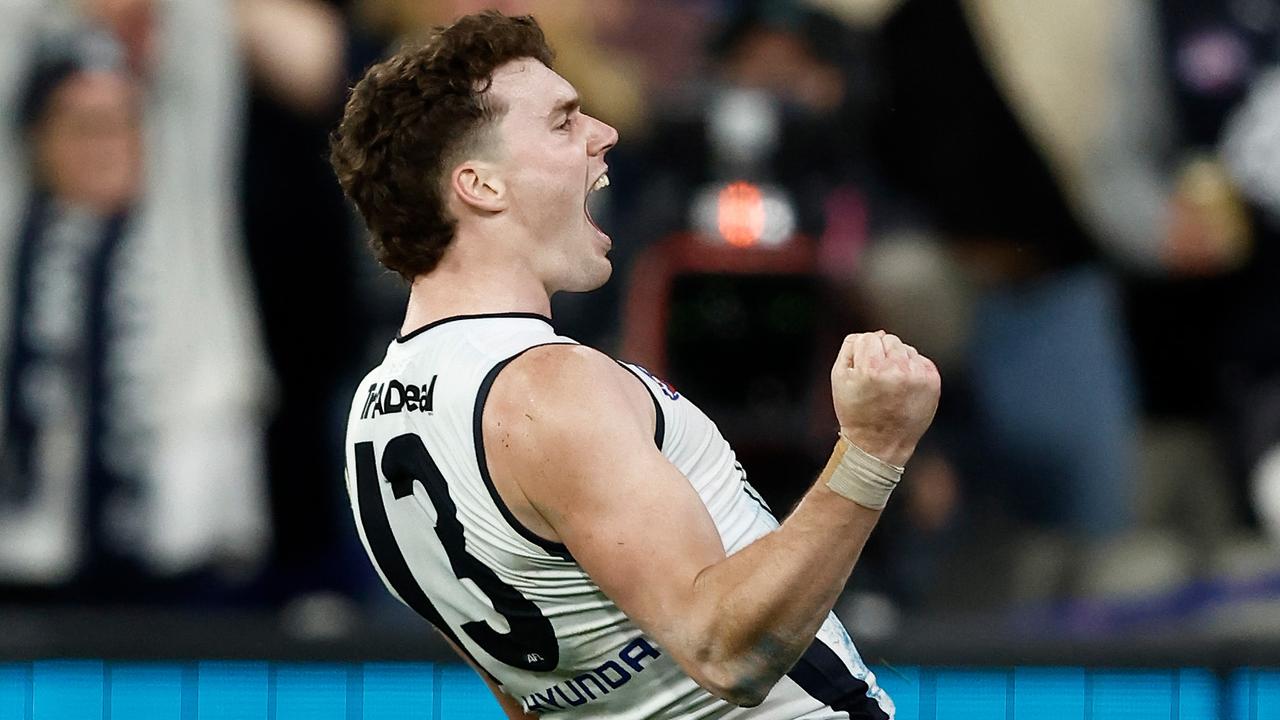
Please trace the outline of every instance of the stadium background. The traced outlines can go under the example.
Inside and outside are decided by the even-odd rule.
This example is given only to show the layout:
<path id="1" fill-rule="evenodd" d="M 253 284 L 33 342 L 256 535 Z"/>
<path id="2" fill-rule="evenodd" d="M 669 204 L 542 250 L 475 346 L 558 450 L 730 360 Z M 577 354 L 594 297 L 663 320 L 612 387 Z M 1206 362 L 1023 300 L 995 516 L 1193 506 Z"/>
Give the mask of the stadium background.
<path id="1" fill-rule="evenodd" d="M 537 15 L 558 51 L 557 68 L 582 91 L 585 109 L 620 128 L 608 190 L 593 197 L 592 215 L 614 238 L 615 280 L 602 291 L 555 300 L 557 330 L 650 368 L 717 418 L 761 493 L 784 514 L 826 457 L 833 428 L 824 368 L 845 331 L 887 327 L 938 360 L 944 376 L 944 406 L 837 609 L 906 718 L 1280 718 L 1280 30 L 1280 3 L 1272 0 L 526 0 L 0 0 L 0 668 L 0 719 L 490 717 L 497 711 L 476 678 L 378 584 L 359 547 L 342 492 L 341 427 L 356 382 L 398 328 L 405 286 L 374 266 L 323 158 L 346 89 L 366 66 L 427 27 L 484 7 Z"/>

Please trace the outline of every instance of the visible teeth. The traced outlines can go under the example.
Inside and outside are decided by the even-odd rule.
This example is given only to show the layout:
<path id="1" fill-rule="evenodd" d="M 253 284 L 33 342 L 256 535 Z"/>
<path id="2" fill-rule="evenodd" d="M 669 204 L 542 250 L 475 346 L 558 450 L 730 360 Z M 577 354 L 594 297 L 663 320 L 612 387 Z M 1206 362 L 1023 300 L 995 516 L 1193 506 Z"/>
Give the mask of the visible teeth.
<path id="1" fill-rule="evenodd" d="M 607 173 L 599 177 L 591 187 L 591 192 L 594 192 L 609 186 L 610 182 Z"/>

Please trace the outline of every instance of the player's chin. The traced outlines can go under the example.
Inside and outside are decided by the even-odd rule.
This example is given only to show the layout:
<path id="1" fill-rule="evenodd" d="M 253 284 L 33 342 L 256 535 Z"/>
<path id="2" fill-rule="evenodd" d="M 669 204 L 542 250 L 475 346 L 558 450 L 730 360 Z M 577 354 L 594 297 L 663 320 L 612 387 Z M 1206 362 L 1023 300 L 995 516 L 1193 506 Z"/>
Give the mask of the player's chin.
<path id="1" fill-rule="evenodd" d="M 606 257 L 602 255 L 593 259 L 580 267 L 579 271 L 565 289 L 569 292 L 588 292 L 598 289 L 607 283 L 613 272 L 612 262 Z"/>
<path id="2" fill-rule="evenodd" d="M 587 281 L 590 290 L 594 290 L 599 288 L 606 284 L 611 277 L 613 272 L 613 266 L 611 261 L 606 257 L 601 257 L 594 265 Z"/>

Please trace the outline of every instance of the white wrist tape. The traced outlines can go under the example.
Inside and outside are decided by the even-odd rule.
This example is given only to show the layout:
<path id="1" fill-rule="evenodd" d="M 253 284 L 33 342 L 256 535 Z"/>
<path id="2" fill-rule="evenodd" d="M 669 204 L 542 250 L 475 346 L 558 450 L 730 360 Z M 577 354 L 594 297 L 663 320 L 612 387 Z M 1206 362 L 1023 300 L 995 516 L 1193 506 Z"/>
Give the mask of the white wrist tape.
<path id="1" fill-rule="evenodd" d="M 850 441 L 842 433 L 841 438 L 846 446 L 844 453 L 827 482 L 828 487 L 838 494 L 858 504 L 871 509 L 880 510 L 884 508 L 892 492 L 901 480 L 904 468 L 883 461 L 869 454 Z"/>

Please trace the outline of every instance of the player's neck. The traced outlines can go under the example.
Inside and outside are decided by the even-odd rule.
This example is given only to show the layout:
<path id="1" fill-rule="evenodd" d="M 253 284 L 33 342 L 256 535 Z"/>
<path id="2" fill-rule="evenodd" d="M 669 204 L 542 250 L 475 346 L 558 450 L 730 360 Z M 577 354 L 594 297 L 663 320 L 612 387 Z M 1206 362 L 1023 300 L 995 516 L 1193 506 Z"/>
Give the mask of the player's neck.
<path id="1" fill-rule="evenodd" d="M 446 261 L 431 273 L 417 277 L 412 284 L 404 321 L 401 331 L 407 333 L 425 325 L 444 318 L 465 315 L 520 312 L 538 314 L 550 317 L 550 300 L 548 291 L 533 274 L 521 268 L 506 268 L 496 265 L 465 268 Z"/>

